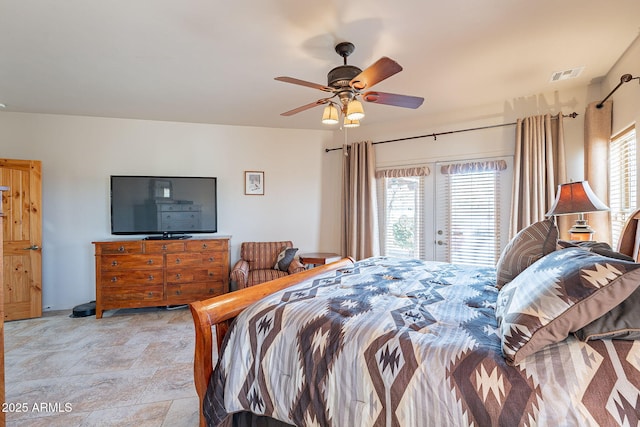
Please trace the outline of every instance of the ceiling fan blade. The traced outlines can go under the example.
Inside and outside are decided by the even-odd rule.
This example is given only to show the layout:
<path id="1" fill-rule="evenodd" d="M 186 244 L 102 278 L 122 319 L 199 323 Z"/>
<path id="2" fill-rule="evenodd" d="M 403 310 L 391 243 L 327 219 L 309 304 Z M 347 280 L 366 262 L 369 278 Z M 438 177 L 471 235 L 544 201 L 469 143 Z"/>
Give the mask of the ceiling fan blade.
<path id="1" fill-rule="evenodd" d="M 315 106 L 324 104 L 328 102 L 328 100 L 326 99 L 320 99 L 318 100 L 313 102 L 299 107 L 283 113 L 280 114 L 283 116 L 290 116 L 306 110 L 315 107 Z"/>
<path id="2" fill-rule="evenodd" d="M 419 97 L 374 91 L 370 91 L 363 94 L 362 97 L 364 101 L 375 103 L 415 109 L 421 106 L 425 98 Z"/>
<path id="3" fill-rule="evenodd" d="M 364 70 L 350 81 L 349 85 L 354 88 L 359 90 L 371 87 L 377 83 L 403 70 L 402 67 L 395 61 L 387 57 L 383 57 Z"/>
<path id="4" fill-rule="evenodd" d="M 317 89 L 328 92 L 332 92 L 333 90 L 332 88 L 322 85 L 315 83 L 302 80 L 290 77 L 281 76 L 274 79 L 283 82 L 295 84 L 308 87 Z"/>

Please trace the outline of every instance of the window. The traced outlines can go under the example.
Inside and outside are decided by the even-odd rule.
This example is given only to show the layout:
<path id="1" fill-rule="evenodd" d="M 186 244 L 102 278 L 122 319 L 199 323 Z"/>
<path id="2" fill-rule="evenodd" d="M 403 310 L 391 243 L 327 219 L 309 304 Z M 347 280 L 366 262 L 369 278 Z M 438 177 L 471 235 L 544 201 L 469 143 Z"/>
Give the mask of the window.
<path id="1" fill-rule="evenodd" d="M 439 167 L 440 173 L 437 188 L 437 196 L 439 227 L 437 233 L 443 238 L 437 241 L 436 259 L 456 264 L 495 265 L 501 250 L 501 173 L 508 167 L 504 160 L 465 163 L 443 164 Z"/>
<path id="2" fill-rule="evenodd" d="M 632 127 L 613 137 L 610 143 L 609 158 L 609 200 L 612 228 L 612 246 L 616 248 L 624 225 L 629 215 L 633 213 L 637 206 L 636 185 L 637 181 L 636 168 L 636 137 L 635 128 Z"/>
<path id="3" fill-rule="evenodd" d="M 424 259 L 424 198 L 425 194 L 424 185 L 424 178 L 429 172 L 428 167 L 396 169 L 377 171 L 378 198 L 381 245 L 381 253 L 387 256 L 407 257 Z"/>

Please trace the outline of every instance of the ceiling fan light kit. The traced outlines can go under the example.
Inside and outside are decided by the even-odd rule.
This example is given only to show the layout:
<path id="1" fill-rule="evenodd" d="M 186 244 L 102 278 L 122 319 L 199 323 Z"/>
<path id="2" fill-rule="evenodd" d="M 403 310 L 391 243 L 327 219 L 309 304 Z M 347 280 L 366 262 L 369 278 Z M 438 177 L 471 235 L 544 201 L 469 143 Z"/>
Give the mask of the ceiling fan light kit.
<path id="1" fill-rule="evenodd" d="M 357 127 L 365 116 L 364 109 L 361 102 L 356 97 L 360 97 L 366 102 L 416 109 L 423 104 L 424 99 L 420 97 L 380 92 L 371 92 L 361 93 L 362 90 L 370 88 L 381 81 L 401 71 L 402 67 L 395 61 L 387 57 L 383 57 L 364 70 L 351 65 L 347 65 L 347 57 L 354 51 L 355 47 L 351 42 L 343 42 L 335 45 L 335 50 L 343 59 L 343 65 L 333 68 L 327 75 L 327 86 L 290 77 L 276 77 L 275 80 L 313 88 L 332 93 L 330 96 L 280 114 L 284 116 L 290 116 L 322 104 L 327 104 L 324 109 L 322 117 L 322 124 L 339 124 L 339 112 L 343 114 L 343 127 Z M 340 107 L 332 101 L 333 97 L 338 97 Z"/>

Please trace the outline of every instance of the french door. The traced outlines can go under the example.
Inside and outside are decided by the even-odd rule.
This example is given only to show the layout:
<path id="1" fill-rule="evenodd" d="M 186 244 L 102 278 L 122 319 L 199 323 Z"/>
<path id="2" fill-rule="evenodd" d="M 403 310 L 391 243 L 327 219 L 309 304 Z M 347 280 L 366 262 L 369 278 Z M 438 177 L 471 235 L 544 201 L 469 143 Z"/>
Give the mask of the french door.
<path id="1" fill-rule="evenodd" d="M 434 250 L 435 260 L 457 264 L 494 265 L 499 257 L 501 249 L 508 241 L 508 230 L 512 183 L 512 157 L 507 157 L 465 161 L 436 163 L 434 169 L 435 180 L 434 199 Z"/>

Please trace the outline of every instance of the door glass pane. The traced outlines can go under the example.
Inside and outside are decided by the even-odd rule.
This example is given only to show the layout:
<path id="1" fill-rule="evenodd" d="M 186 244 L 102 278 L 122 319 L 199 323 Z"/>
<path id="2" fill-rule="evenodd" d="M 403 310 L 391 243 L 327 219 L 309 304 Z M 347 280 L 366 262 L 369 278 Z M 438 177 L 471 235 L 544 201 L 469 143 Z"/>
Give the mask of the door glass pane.
<path id="1" fill-rule="evenodd" d="M 380 202 L 384 208 L 382 213 L 384 226 L 381 234 L 383 238 L 383 254 L 388 256 L 424 258 L 423 247 L 423 222 L 424 200 L 424 177 L 403 177 L 399 178 L 381 178 L 379 189 L 384 193 Z"/>

